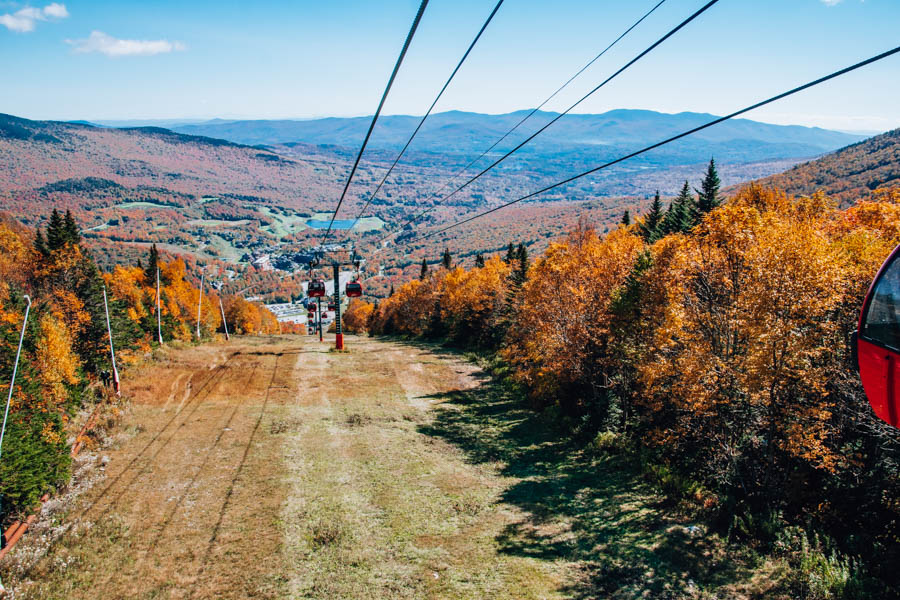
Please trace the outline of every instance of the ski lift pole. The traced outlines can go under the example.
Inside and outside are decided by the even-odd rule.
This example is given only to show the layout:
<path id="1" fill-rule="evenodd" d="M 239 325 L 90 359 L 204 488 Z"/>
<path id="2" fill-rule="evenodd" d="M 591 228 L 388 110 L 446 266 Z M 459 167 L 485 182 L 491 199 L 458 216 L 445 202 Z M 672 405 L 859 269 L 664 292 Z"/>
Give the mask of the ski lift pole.
<path id="1" fill-rule="evenodd" d="M 225 333 L 226 341 L 230 340 L 229 333 L 227 327 L 227 323 L 221 298 L 220 296 L 219 301 L 220 307 L 223 323 Z"/>
<path id="2" fill-rule="evenodd" d="M 156 272 L 157 296 L 157 300 L 158 334 L 158 339 L 161 346 L 164 343 L 161 331 L 161 301 L 160 278 L 159 269 L 157 265 Z"/>
<path id="3" fill-rule="evenodd" d="M 29 295 L 23 295 L 27 302 L 20 338 L 12 375 L 10 383 L 8 397 L 5 409 L 2 427 L 0 430 L 0 456 L 2 456 L 2 445 L 12 398 L 18 365 L 23 345 L 24 337 L 32 301 Z M 2 590 L 2 583 L 0 583 L 0 590 Z M 0 495 L 0 501 L 2 501 L 2 495 Z"/>
<path id="4" fill-rule="evenodd" d="M 205 271 L 201 271 L 201 279 L 199 291 L 197 317 L 196 334 L 198 341 L 201 339 L 200 323 L 201 317 L 201 312 L 203 289 L 203 285 L 204 281 Z"/>
<path id="5" fill-rule="evenodd" d="M 116 364 L 111 326 L 109 314 L 106 286 L 104 284 L 103 294 L 106 319 L 110 344 L 111 360 L 112 366 L 114 387 L 116 396 L 120 396 L 120 382 Z"/>
<path id="6" fill-rule="evenodd" d="M 317 298 L 317 311 L 316 321 L 319 337 L 319 341 L 322 342 L 323 340 L 322 311 L 321 310 L 321 298 Z"/>
<path id="7" fill-rule="evenodd" d="M 336 306 L 335 315 L 335 325 L 336 331 L 335 348 L 338 350 L 344 350 L 341 322 L 341 304 L 340 281 L 340 263 L 334 263 L 334 294 Z"/>

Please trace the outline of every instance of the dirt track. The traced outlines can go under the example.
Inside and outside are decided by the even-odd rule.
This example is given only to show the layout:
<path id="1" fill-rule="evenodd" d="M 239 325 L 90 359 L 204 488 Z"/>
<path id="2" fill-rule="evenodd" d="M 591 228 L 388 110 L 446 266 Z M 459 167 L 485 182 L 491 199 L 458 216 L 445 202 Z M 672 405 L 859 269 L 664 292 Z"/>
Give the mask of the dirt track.
<path id="1" fill-rule="evenodd" d="M 73 526 L 19 582 L 16 598 L 553 598 L 572 574 L 572 564 L 498 552 L 496 540 L 503 530 L 523 519 L 517 509 L 497 501 L 509 482 L 488 463 L 474 464 L 454 445 L 425 431 L 433 419 L 433 407 L 454 393 L 478 386 L 478 371 L 468 363 L 411 346 L 349 337 L 350 353 L 338 354 L 308 337 L 248 338 L 225 344 L 175 351 L 124 383 L 133 403 L 116 444 L 100 453 L 109 457 L 104 476 L 73 507 L 64 523 Z"/>

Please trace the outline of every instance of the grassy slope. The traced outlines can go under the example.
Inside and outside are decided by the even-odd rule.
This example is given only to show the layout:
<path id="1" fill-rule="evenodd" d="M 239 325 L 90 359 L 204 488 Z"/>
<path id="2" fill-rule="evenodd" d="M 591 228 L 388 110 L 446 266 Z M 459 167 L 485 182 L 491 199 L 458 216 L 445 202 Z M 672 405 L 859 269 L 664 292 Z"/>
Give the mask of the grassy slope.
<path id="1" fill-rule="evenodd" d="M 432 347 L 348 337 L 350 353 L 336 354 L 309 338 L 240 339 L 214 349 L 179 351 L 126 384 L 137 400 L 117 445 L 104 451 L 111 456 L 106 475 L 70 514 L 82 515 L 78 535 L 66 535 L 33 567 L 36 545 L 15 552 L 17 598 L 248 598 L 624 598 L 779 597 L 772 568 L 677 516 L 625 457 L 587 455 L 554 431 L 554 424 L 524 408 L 518 398 L 460 357 Z M 209 371 L 210 359 L 222 368 Z"/>

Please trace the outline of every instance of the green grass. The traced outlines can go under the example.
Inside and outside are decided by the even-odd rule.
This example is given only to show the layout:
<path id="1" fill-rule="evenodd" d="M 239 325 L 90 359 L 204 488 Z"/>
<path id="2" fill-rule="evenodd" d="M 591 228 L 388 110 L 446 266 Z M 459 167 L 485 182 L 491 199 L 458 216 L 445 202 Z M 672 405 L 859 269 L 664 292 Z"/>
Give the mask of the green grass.
<path id="1" fill-rule="evenodd" d="M 566 590 L 570 598 L 658 598 L 747 597 L 770 591 L 775 582 L 759 574 L 774 567 L 750 552 L 726 544 L 722 538 L 674 511 L 672 505 L 642 477 L 638 462 L 621 452 L 603 453 L 605 443 L 583 450 L 553 421 L 526 408 L 520 396 L 497 382 L 486 379 L 479 388 L 437 396 L 443 406 L 432 423 L 419 427 L 422 433 L 448 442 L 463 450 L 472 464 L 498 465 L 500 475 L 516 481 L 498 498 L 530 515 L 527 520 L 507 526 L 496 541 L 502 553 L 552 562 L 561 561 L 581 563 L 584 577 Z"/>
<path id="2" fill-rule="evenodd" d="M 273 219 L 273 224 L 262 227 L 262 230 L 267 232 L 277 237 L 285 237 L 302 230 L 306 229 L 306 220 L 309 218 L 296 215 L 287 215 L 274 211 L 269 207 L 265 206 L 260 208 L 260 211 L 264 213 Z"/>

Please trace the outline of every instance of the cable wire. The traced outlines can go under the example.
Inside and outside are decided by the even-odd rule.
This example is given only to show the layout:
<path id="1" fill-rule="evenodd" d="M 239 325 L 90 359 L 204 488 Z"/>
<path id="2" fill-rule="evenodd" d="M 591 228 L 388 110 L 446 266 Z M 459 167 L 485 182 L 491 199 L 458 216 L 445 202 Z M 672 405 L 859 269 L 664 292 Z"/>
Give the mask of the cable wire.
<path id="1" fill-rule="evenodd" d="M 696 127 L 599 166 L 556 183 L 463 220 L 424 235 L 421 239 L 426 239 L 482 217 L 519 202 L 529 199 L 553 189 L 655 149 L 756 109 L 800 92 L 894 55 L 900 53 L 900 46 L 893 49 L 782 93 Z"/>
<path id="2" fill-rule="evenodd" d="M 384 176 L 359 213 L 350 229 L 353 228 L 382 188 L 388 178 L 433 110 L 447 88 L 500 8 L 505 0 L 499 0 L 483 25 L 454 69 L 427 111 L 420 121 L 389 169 Z"/>
<path id="3" fill-rule="evenodd" d="M 441 204 L 462 190 L 485 174 L 528 143 L 576 107 L 585 100 L 618 76 L 698 17 L 718 2 L 720 0 L 711 0 L 635 57 L 565 110 L 487 167 L 458 187 L 454 191 L 438 200 L 434 205 Z"/>
<path id="4" fill-rule="evenodd" d="M 332 230 L 335 219 L 341 206 L 368 142 L 397 74 L 420 22 L 429 0 L 422 0 L 419 8 L 388 82 L 377 109 L 373 117 L 361 147 L 345 184 L 343 190 L 331 219 L 327 230 L 323 237 L 323 244 L 328 238 Z"/>
<path id="5" fill-rule="evenodd" d="M 537 106 L 529 112 L 510 129 L 485 150 L 480 155 L 454 174 L 438 191 L 436 195 L 441 193 L 455 180 L 489 153 L 555 97 L 585 71 L 604 55 L 661 6 L 667 0 L 661 0 L 610 44 L 586 64 Z M 439 204 L 436 203 L 408 219 L 400 227 L 399 232 L 407 225 L 420 219 L 434 209 Z M 385 241 L 390 235 L 383 238 L 379 242 Z"/>

